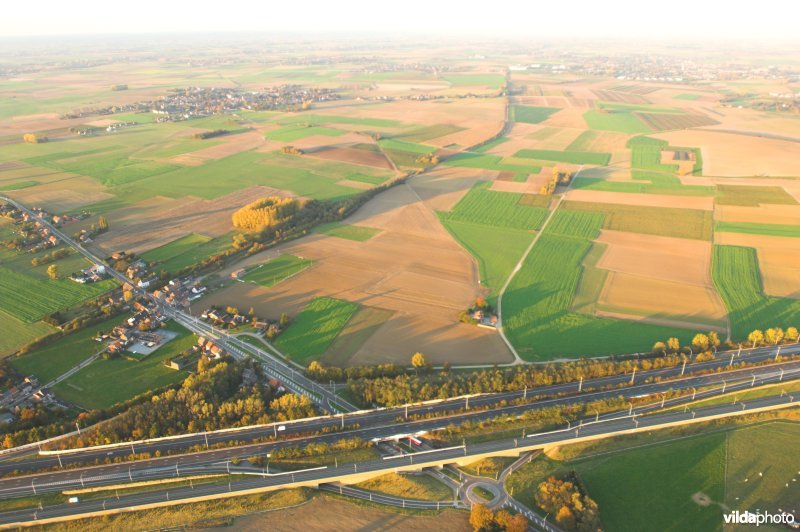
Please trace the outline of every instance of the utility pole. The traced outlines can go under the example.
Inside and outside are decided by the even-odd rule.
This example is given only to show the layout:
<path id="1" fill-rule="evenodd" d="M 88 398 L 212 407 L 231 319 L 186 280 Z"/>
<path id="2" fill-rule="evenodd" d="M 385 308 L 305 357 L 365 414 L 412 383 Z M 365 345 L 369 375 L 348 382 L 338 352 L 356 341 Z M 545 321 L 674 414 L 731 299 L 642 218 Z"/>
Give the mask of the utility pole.
<path id="1" fill-rule="evenodd" d="M 582 390 L 583 376 L 581 376 L 579 381 L 578 392 L 581 392 Z"/>
<path id="2" fill-rule="evenodd" d="M 755 375 L 752 376 L 751 387 L 753 387 L 755 383 L 756 377 Z"/>
<path id="3" fill-rule="evenodd" d="M 207 449 L 211 448 L 209 446 L 207 431 L 205 434 L 204 432 L 205 441 Z"/>
<path id="4" fill-rule="evenodd" d="M 734 355 L 732 354 L 728 365 L 729 367 L 732 366 L 733 361 L 734 359 Z"/>
<path id="5" fill-rule="evenodd" d="M 631 378 L 630 383 L 630 385 L 633 385 L 634 383 L 635 375 L 636 371 L 636 367 L 634 367 Z"/>
<path id="6" fill-rule="evenodd" d="M 525 385 L 524 389 L 524 393 L 523 397 L 526 401 L 527 397 L 527 385 Z"/>
<path id="7" fill-rule="evenodd" d="M 685 372 L 685 369 L 687 361 L 685 360 L 684 359 L 681 372 L 681 376 L 683 376 Z"/>
<path id="8" fill-rule="evenodd" d="M 63 466 L 60 453 L 56 455 L 58 456 L 57 457 L 59 462 L 59 466 L 63 469 Z"/>

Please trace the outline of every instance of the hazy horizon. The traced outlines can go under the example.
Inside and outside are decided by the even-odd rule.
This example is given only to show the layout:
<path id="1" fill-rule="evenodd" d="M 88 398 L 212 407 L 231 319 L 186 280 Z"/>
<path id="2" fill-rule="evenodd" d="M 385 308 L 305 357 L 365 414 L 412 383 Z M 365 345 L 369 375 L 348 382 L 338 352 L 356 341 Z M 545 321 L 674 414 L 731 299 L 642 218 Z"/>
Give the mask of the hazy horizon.
<path id="1" fill-rule="evenodd" d="M 720 39 L 725 41 L 772 42 L 798 39 L 794 25 L 796 6 L 785 0 L 766 1 L 746 10 L 730 10 L 687 0 L 675 0 L 669 4 L 654 6 L 628 0 L 615 0 L 587 5 L 564 4 L 520 5 L 504 0 L 489 4 L 472 0 L 431 3 L 418 0 L 409 0 L 401 8 L 394 6 L 390 9 L 373 2 L 345 0 L 336 4 L 313 1 L 303 4 L 299 13 L 297 4 L 260 5 L 244 8 L 227 6 L 209 2 L 196 2 L 189 7 L 144 0 L 128 6 L 109 8 L 108 4 L 97 0 L 87 0 L 68 3 L 45 0 L 36 4 L 12 4 L 6 7 L 0 26 L 0 35 L 7 37 L 118 35 L 123 34 L 269 32 L 307 35 L 362 34 L 496 37 L 587 39 L 595 38 L 705 41 Z"/>

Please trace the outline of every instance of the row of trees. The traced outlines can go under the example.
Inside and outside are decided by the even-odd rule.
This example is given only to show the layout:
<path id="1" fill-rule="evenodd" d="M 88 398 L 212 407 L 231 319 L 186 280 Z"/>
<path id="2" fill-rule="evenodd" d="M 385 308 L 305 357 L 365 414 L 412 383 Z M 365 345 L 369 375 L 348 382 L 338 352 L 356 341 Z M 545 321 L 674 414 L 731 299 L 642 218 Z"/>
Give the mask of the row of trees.
<path id="1" fill-rule="evenodd" d="M 797 342 L 800 337 L 797 327 L 788 327 L 785 331 L 779 327 L 766 329 L 765 331 L 757 329 L 752 331 L 748 336 L 748 340 L 753 347 L 764 344 L 769 345 L 776 345 L 783 341 Z"/>
<path id="2" fill-rule="evenodd" d="M 56 261 L 69 255 L 70 253 L 69 248 L 61 248 L 45 254 L 40 257 L 34 257 L 31 261 L 31 265 L 34 267 L 41 265 L 48 264 Z"/>
<path id="3" fill-rule="evenodd" d="M 272 388 L 263 384 L 243 385 L 245 370 L 257 372 L 261 369 L 250 361 L 236 361 L 227 357 L 217 361 L 201 357 L 198 364 L 196 373 L 186 378 L 178 389 L 171 388 L 161 393 L 151 396 L 150 400 L 132 406 L 116 417 L 69 441 L 59 442 L 63 446 L 82 446 L 99 445 L 144 438 L 150 438 L 239 426 L 289 420 L 315 415 L 313 405 L 307 397 L 285 394 L 278 397 Z"/>
<path id="4" fill-rule="evenodd" d="M 416 361 L 413 370 L 391 365 L 343 369 L 335 368 L 325 368 L 317 362 L 312 362 L 307 371 L 309 377 L 320 382 L 347 380 L 349 388 L 354 396 L 360 399 L 363 406 L 379 405 L 392 406 L 413 402 L 436 399 L 441 399 L 468 394 L 500 392 L 578 381 L 581 377 L 588 379 L 632 372 L 635 367 L 639 371 L 675 366 L 683 362 L 686 355 L 671 353 L 658 358 L 620 361 L 606 360 L 587 360 L 532 366 L 515 366 L 511 368 L 491 368 L 468 373 L 452 373 L 446 369 L 436 372 L 419 370 L 426 367 L 423 354 Z"/>
<path id="5" fill-rule="evenodd" d="M 524 515 L 518 513 L 513 515 L 506 510 L 501 510 L 494 512 L 484 505 L 479 503 L 472 505 L 469 518 L 470 524 L 475 532 L 497 532 L 501 531 L 510 532 L 526 532 L 528 529 L 528 522 Z"/>

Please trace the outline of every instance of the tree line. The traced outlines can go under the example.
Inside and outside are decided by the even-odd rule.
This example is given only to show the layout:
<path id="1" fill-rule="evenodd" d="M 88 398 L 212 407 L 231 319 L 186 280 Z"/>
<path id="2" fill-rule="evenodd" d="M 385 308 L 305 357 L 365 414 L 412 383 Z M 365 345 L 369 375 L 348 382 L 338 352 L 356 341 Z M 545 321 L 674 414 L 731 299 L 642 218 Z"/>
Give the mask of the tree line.
<path id="1" fill-rule="evenodd" d="M 474 532 L 526 532 L 528 529 L 528 520 L 521 514 L 511 514 L 508 510 L 500 509 L 496 513 L 483 504 L 477 503 L 472 505 L 470 512 L 469 522 Z"/>
<path id="2" fill-rule="evenodd" d="M 198 362 L 197 372 L 186 378 L 178 388 L 171 388 L 150 397 L 149 401 L 134 405 L 119 415 L 78 436 L 57 443 L 62 447 L 101 445 L 125 441 L 215 430 L 224 428 L 291 420 L 315 415 L 314 407 L 307 397 L 288 394 L 277 396 L 275 390 L 269 386 L 258 383 L 245 383 L 245 371 L 257 374 L 261 369 L 250 361 L 237 361 L 228 357 L 213 361 L 202 356 Z"/>

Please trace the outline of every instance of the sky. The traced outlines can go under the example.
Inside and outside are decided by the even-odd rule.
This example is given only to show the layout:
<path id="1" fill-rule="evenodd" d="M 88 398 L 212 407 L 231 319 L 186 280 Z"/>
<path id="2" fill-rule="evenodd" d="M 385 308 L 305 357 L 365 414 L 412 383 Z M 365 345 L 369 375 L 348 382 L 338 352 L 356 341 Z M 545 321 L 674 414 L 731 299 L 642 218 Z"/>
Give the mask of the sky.
<path id="1" fill-rule="evenodd" d="M 582 38 L 603 37 L 707 40 L 754 41 L 797 40 L 796 22 L 800 13 L 800 2 L 793 0 L 726 1 L 718 0 L 672 0 L 665 2 L 638 0 L 460 0 L 305 0 L 209 1 L 141 0 L 117 2 L 110 0 L 36 0 L 4 2 L 0 24 L 0 36 L 118 34 L 180 32 L 247 32 L 336 33 L 347 34 L 366 32 L 374 33 L 518 37 L 542 38 L 578 36 Z"/>

